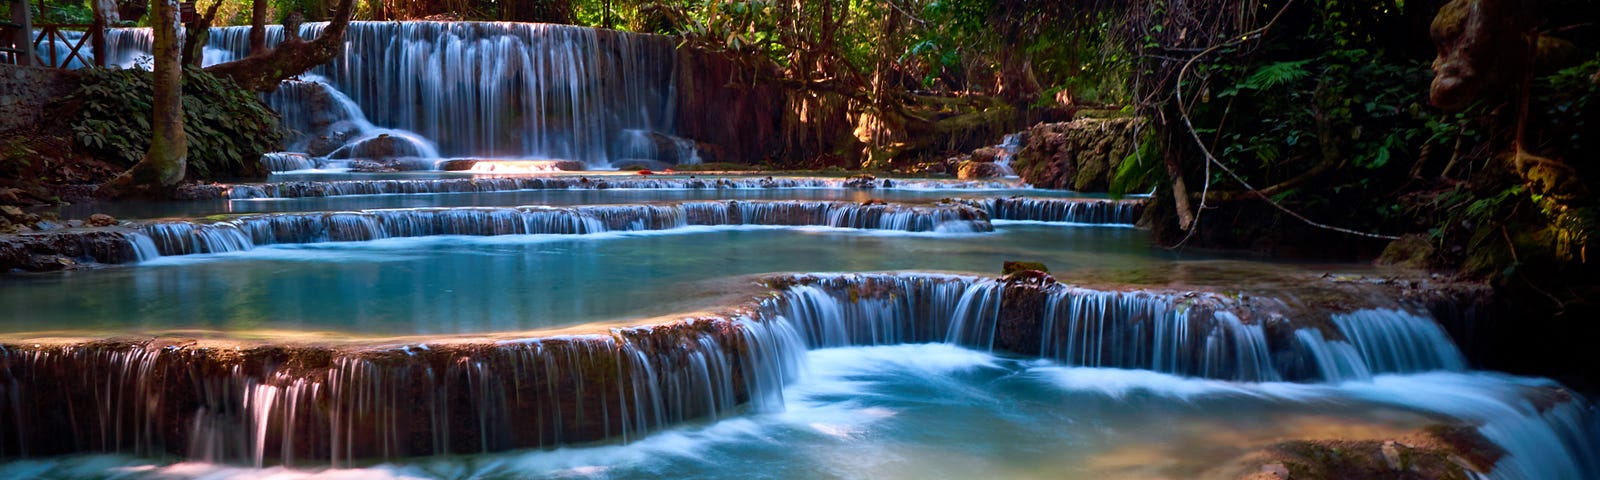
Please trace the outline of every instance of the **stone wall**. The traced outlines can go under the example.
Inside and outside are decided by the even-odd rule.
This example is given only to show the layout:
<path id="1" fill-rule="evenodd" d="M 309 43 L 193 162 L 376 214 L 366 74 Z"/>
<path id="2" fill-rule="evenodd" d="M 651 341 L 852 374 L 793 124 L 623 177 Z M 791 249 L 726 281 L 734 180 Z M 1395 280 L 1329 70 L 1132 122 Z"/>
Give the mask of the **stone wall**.
<path id="1" fill-rule="evenodd" d="M 76 85 L 76 73 L 72 71 L 47 68 L 0 65 L 0 132 L 11 132 L 26 129 L 35 125 L 42 117 L 43 107 L 52 100 L 69 94 Z"/>

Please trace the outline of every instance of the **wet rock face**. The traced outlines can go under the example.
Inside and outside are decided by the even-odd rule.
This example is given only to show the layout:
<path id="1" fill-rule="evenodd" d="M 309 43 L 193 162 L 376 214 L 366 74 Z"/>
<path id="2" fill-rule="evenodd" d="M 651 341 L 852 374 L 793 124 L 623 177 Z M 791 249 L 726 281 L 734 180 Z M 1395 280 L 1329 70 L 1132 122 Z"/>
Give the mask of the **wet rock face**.
<path id="1" fill-rule="evenodd" d="M 1507 88 L 1511 82 L 1530 65 L 1528 38 L 1519 30 L 1524 13 L 1517 3 L 1504 0 L 1453 0 L 1442 7 L 1431 25 L 1430 32 L 1438 52 L 1433 64 L 1435 75 L 1430 88 L 1430 101 L 1434 106 L 1447 110 L 1459 110 L 1490 93 Z"/>
<path id="2" fill-rule="evenodd" d="M 1121 162 L 1137 149 L 1136 131 L 1145 123 L 1140 118 L 1086 118 L 1069 122 L 1035 125 L 1028 133 L 1026 142 L 1012 164 L 1024 181 L 1038 188 L 1066 189 L 1084 192 L 1106 192 Z"/>
<path id="3" fill-rule="evenodd" d="M 128 232 L 114 229 L 96 230 L 56 231 L 45 233 L 0 236 L 0 271 L 20 270 L 25 271 L 51 271 L 76 268 L 85 263 L 124 263 L 136 259 L 137 255 L 127 238 Z"/>
<path id="4" fill-rule="evenodd" d="M 1006 286 L 1002 299 L 996 325 L 994 344 L 994 349 L 1028 355 L 1039 355 L 1043 335 L 1042 316 L 1050 297 L 1046 289 L 1056 283 L 1054 278 L 1040 269 L 1027 269 L 1008 274 L 1004 279 Z"/>
<path id="5" fill-rule="evenodd" d="M 351 144 L 331 154 L 330 158 L 339 159 L 364 159 L 382 163 L 400 158 L 418 157 L 423 154 L 409 140 L 386 134 Z"/>
<path id="6" fill-rule="evenodd" d="M 1002 177 L 1005 174 L 1004 169 L 991 161 L 985 162 L 974 159 L 961 162 L 957 168 L 957 178 L 964 180 L 987 179 Z"/>

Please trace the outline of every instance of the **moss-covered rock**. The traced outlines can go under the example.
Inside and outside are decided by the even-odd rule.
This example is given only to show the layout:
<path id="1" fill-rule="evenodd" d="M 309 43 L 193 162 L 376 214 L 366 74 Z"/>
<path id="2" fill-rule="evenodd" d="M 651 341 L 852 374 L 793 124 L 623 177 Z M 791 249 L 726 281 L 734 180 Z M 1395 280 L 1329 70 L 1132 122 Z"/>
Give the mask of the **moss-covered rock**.
<path id="1" fill-rule="evenodd" d="M 1436 265 L 1437 250 L 1428 236 L 1419 234 L 1404 235 L 1399 239 L 1391 242 L 1376 261 L 1376 264 L 1419 269 L 1426 269 Z"/>
<path id="2" fill-rule="evenodd" d="M 1024 181 L 1041 188 L 1069 189 L 1088 192 L 1104 192 L 1110 187 L 1111 181 L 1122 161 L 1135 152 L 1138 145 L 1137 131 L 1144 125 L 1143 119 L 1124 117 L 1109 118 L 1085 118 L 1068 122 L 1040 124 L 1029 130 L 1026 143 L 1013 163 L 1017 172 Z"/>

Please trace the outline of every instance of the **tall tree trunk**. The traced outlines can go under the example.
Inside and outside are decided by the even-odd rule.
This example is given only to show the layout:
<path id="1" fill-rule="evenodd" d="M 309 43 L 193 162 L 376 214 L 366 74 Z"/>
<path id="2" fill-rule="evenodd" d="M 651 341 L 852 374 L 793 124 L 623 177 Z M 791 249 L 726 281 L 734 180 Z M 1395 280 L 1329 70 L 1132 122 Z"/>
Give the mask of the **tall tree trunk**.
<path id="1" fill-rule="evenodd" d="M 155 15 L 152 22 L 154 41 L 154 96 L 151 146 L 144 159 L 111 182 L 112 187 L 133 187 L 138 188 L 171 187 L 182 181 L 185 175 L 187 142 L 183 128 L 181 50 L 184 34 L 180 21 L 178 0 L 153 0 Z"/>
<path id="2" fill-rule="evenodd" d="M 266 51 L 266 18 L 268 11 L 268 4 L 267 0 L 252 0 L 251 25 L 251 29 L 249 34 L 250 56 L 259 55 Z"/>

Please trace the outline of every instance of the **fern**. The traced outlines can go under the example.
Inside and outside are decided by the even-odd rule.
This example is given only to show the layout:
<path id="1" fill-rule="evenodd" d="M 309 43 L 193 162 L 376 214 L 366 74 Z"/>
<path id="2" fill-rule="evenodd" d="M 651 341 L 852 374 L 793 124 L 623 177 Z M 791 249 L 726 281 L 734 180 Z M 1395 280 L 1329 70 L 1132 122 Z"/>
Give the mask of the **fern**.
<path id="1" fill-rule="evenodd" d="M 1282 84 L 1287 84 L 1301 79 L 1312 73 L 1304 67 L 1314 59 L 1303 59 L 1305 60 L 1280 62 L 1267 65 L 1261 68 L 1254 73 L 1240 85 L 1241 89 L 1266 90 Z"/>

